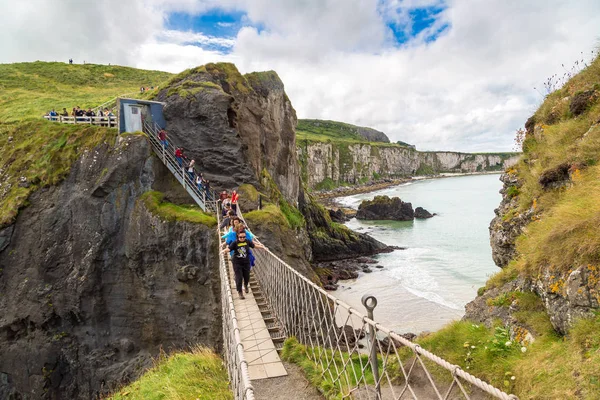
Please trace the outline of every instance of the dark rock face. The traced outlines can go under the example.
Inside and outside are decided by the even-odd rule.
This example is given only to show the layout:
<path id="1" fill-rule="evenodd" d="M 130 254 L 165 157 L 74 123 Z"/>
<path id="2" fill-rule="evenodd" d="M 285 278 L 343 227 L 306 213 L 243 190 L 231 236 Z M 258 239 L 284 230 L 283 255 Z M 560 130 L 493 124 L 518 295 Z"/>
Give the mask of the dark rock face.
<path id="1" fill-rule="evenodd" d="M 575 116 L 582 114 L 591 106 L 598 97 L 598 96 L 595 90 L 590 90 L 581 92 L 574 95 L 571 101 L 569 109 L 571 113 Z"/>
<path id="2" fill-rule="evenodd" d="M 287 200 L 293 204 L 297 204 L 299 189 L 299 166 L 295 149 L 295 136 L 296 114 L 284 90 L 283 84 L 275 72 L 253 73 L 242 77 L 233 64 L 208 64 L 196 69 L 194 73 L 160 91 L 156 99 L 167 103 L 164 113 L 167 121 L 167 132 L 176 142 L 184 147 L 187 156 L 196 160 L 199 170 L 213 183 L 211 187 L 229 189 L 244 183 L 256 184 L 260 179 L 263 168 L 269 173 Z"/>
<path id="3" fill-rule="evenodd" d="M 528 135 L 533 135 L 536 121 L 534 116 L 532 116 L 528 118 L 525 124 L 525 128 Z"/>
<path id="4" fill-rule="evenodd" d="M 540 175 L 539 180 L 540 185 L 545 189 L 554 189 L 562 187 L 569 181 L 569 175 L 570 163 L 564 163 L 553 168 L 546 170 Z"/>
<path id="5" fill-rule="evenodd" d="M 417 207 L 414 212 L 414 217 L 419 219 L 423 219 L 432 218 L 434 215 L 429 212 L 425 209 L 421 207 Z"/>
<path id="6" fill-rule="evenodd" d="M 11 235 L 0 250 L 0 370 L 0 398 L 92 399 L 102 395 L 139 375 L 161 348 L 168 350 L 199 342 L 219 349 L 221 340 L 219 292 L 220 286 L 217 268 L 213 261 L 217 251 L 216 236 L 212 228 L 183 222 L 165 222 L 147 211 L 138 196 L 169 172 L 150 155 L 148 144 L 143 137 L 128 136 L 120 139 L 116 148 L 103 145 L 84 154 L 73 166 L 69 177 L 61 185 L 36 192 L 30 198 L 30 205 L 19 214 Z"/>
<path id="7" fill-rule="evenodd" d="M 346 222 L 347 219 L 345 214 L 344 213 L 341 209 L 334 210 L 332 209 L 328 209 L 329 215 L 332 221 L 334 222 L 341 223 Z"/>
<path id="8" fill-rule="evenodd" d="M 356 216 L 357 219 L 370 220 L 388 220 L 409 221 L 413 220 L 415 216 L 412 204 L 403 202 L 400 198 L 396 197 L 391 198 L 387 196 L 377 196 L 372 200 L 366 200 L 361 203 L 358 209 Z"/>

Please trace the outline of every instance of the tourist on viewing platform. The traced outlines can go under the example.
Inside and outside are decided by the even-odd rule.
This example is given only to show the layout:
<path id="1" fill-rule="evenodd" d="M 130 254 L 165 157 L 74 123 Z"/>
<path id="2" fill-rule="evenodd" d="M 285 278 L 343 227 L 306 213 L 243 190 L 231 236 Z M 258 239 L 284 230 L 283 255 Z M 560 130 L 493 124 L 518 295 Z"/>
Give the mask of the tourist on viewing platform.
<path id="1" fill-rule="evenodd" d="M 95 115 L 94 111 L 90 108 L 89 108 L 87 112 L 84 114 L 88 117 L 94 117 Z"/>
<path id="2" fill-rule="evenodd" d="M 158 133 L 158 138 L 162 145 L 164 149 L 166 149 L 168 145 L 168 143 L 166 137 L 167 135 L 165 130 L 164 129 L 160 129 Z"/>
<path id="3" fill-rule="evenodd" d="M 251 266 L 249 252 L 253 248 L 263 248 L 265 247 L 258 243 L 255 244 L 252 240 L 248 239 L 245 229 L 241 228 L 237 235 L 237 239 L 229 245 L 228 249 L 223 250 L 223 254 L 229 251 L 233 251 L 232 260 L 235 278 L 236 286 L 240 299 L 244 299 L 244 293 L 242 290 L 242 284 L 243 282 L 246 294 L 249 292 L 248 284 L 249 284 Z"/>
<path id="4" fill-rule="evenodd" d="M 60 116 L 64 117 L 68 117 L 69 115 L 68 110 L 67 112 L 66 108 L 63 108 L 63 110 L 60 115 Z"/>
<path id="5" fill-rule="evenodd" d="M 231 206 L 234 212 L 237 214 L 237 205 L 239 197 L 239 196 L 236 190 L 234 190 L 232 191 L 231 200 Z"/>
<path id="6" fill-rule="evenodd" d="M 180 147 L 178 147 L 175 151 L 175 157 L 180 167 L 184 166 L 183 165 L 183 149 Z"/>

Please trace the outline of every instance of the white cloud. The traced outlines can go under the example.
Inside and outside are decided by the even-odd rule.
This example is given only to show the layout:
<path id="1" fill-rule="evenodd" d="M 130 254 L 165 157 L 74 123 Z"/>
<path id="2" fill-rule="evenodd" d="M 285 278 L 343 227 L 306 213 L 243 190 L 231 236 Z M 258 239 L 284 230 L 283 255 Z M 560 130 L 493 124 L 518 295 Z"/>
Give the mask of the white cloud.
<path id="1" fill-rule="evenodd" d="M 175 72 L 212 61 L 233 61 L 242 72 L 273 69 L 282 77 L 299 117 L 333 119 L 373 127 L 387 133 L 390 138 L 416 144 L 418 148 L 477 151 L 511 150 L 514 132 L 534 110 L 542 98 L 533 89 L 554 73 L 562 71 L 561 64 L 570 65 L 581 53 L 593 49 L 600 34 L 600 2 L 593 0 L 566 2 L 555 0 L 531 2 L 460 0 L 280 0 L 276 2 L 265 0 L 150 0 L 95 2 L 79 8 L 71 1 L 44 2 L 33 0 L 34 6 L 16 2 L 4 7 L 0 22 L 6 36 L 13 39 L 0 42 L 0 62 L 69 59 L 117 63 Z M 246 12 L 245 24 L 235 38 L 215 38 L 204 34 L 166 30 L 164 25 L 168 11 L 200 13 L 215 7 Z M 387 24 L 392 22 L 411 33 L 412 25 L 407 8 L 447 6 L 438 16 L 436 24 L 408 43 L 397 45 Z M 451 27 L 433 43 L 425 40 L 445 24 Z M 233 49 L 229 54 L 196 46 Z"/>

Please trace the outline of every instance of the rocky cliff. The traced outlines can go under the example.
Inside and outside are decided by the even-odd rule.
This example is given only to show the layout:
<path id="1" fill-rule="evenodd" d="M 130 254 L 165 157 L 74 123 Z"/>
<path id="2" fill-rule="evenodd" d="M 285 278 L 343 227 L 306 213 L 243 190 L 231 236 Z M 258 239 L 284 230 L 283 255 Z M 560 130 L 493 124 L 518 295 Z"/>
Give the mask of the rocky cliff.
<path id="1" fill-rule="evenodd" d="M 229 189 L 245 183 L 257 184 L 264 168 L 269 173 L 288 202 L 297 204 L 299 189 L 299 169 L 295 147 L 295 136 L 296 114 L 284 90 L 284 85 L 275 72 L 258 72 L 242 76 L 233 64 L 219 63 L 205 65 L 178 75 L 156 95 L 156 100 L 166 102 L 165 112 L 168 135 L 184 147 L 187 156 L 196 160 L 199 170 L 213 183 L 213 187 Z"/>
<path id="2" fill-rule="evenodd" d="M 600 299 L 600 236 L 597 229 L 600 219 L 600 206 L 597 197 L 600 193 L 600 100 L 600 59 L 596 58 L 594 62 L 560 89 L 548 96 L 543 104 L 525 124 L 526 130 L 519 131 L 517 139 L 523 143 L 523 159 L 503 175 L 502 201 L 490 226 L 490 238 L 495 264 L 504 269 L 491 279 L 476 300 L 467 306 L 466 318 L 490 322 L 502 307 L 511 306 L 503 311 L 509 317 L 520 310 L 513 304 L 497 300 L 502 296 L 512 298 L 513 293 L 531 293 L 538 297 L 542 308 L 556 332 L 565 335 L 580 320 L 597 316 Z M 521 325 L 529 323 L 522 320 Z"/>
<path id="3" fill-rule="evenodd" d="M 427 175 L 447 172 L 462 173 L 468 172 L 501 171 L 515 164 L 518 159 L 518 155 L 511 153 L 485 154 L 474 154 L 450 152 L 420 152 L 410 147 L 391 144 L 363 143 L 352 143 L 340 141 L 332 141 L 324 142 L 305 140 L 298 140 L 298 157 L 301 161 L 302 175 L 309 187 L 320 189 L 332 185 L 336 186 L 345 183 L 356 184 L 380 178 L 393 178 L 420 175 Z"/>
<path id="4" fill-rule="evenodd" d="M 221 341 L 218 269 L 215 263 L 217 243 L 213 227 L 186 222 L 170 221 L 149 211 L 141 195 L 154 187 L 167 190 L 172 187 L 168 171 L 151 154 L 143 136 L 126 136 L 118 139 L 116 146 L 105 144 L 84 153 L 72 167 L 69 175 L 61 184 L 39 190 L 29 197 L 29 206 L 20 212 L 15 223 L 1 230 L 0 261 L 0 398 L 92 399 L 102 395 L 139 374 L 162 349 L 183 348 L 190 344 L 201 343 L 218 348 Z"/>

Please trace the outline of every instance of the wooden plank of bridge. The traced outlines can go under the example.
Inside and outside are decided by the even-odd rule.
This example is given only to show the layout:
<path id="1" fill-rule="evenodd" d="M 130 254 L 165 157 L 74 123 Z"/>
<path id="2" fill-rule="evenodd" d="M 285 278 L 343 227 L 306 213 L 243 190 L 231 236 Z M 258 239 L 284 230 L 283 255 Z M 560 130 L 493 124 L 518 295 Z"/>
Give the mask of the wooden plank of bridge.
<path id="1" fill-rule="evenodd" d="M 284 376 L 288 375 L 282 363 L 257 303 L 252 292 L 245 294 L 245 299 L 240 299 L 235 287 L 233 268 L 231 262 L 228 260 L 230 284 L 233 290 L 233 301 L 245 356 L 248 363 L 248 369 L 251 380 L 256 380 Z"/>

